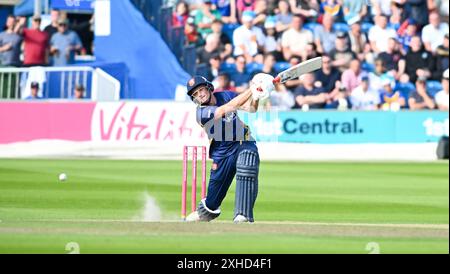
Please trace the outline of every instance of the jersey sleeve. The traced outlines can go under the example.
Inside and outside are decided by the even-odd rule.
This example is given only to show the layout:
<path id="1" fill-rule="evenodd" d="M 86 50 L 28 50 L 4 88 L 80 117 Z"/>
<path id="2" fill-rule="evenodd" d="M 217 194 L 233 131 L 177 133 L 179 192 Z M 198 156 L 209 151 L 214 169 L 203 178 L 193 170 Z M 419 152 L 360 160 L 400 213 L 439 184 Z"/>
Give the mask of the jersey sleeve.
<path id="1" fill-rule="evenodd" d="M 197 121 L 201 126 L 205 126 L 208 122 L 214 119 L 215 113 L 217 109 L 217 107 L 215 106 L 207 106 L 209 107 L 205 107 L 199 108 L 197 110 L 197 118 L 196 116 Z"/>

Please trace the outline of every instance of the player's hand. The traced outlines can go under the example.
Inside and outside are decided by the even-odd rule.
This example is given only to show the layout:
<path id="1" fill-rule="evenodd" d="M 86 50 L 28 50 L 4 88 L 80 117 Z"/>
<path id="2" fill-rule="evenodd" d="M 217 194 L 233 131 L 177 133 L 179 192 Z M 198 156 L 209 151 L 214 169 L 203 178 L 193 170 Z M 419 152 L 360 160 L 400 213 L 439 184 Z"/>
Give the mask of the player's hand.
<path id="1" fill-rule="evenodd" d="M 263 100 L 269 98 L 271 93 L 275 90 L 275 87 L 273 83 L 274 77 L 268 74 L 262 73 L 255 75 L 251 81 L 250 86 L 250 88 L 252 92 L 252 96 L 255 101 L 258 100 Z"/>

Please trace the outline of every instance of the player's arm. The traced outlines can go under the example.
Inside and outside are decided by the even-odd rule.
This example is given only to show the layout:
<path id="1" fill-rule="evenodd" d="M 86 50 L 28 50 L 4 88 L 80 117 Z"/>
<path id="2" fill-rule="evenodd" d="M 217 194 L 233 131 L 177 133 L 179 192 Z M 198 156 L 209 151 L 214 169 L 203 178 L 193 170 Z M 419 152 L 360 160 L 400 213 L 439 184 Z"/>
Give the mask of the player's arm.
<path id="1" fill-rule="evenodd" d="M 247 90 L 240 94 L 236 97 L 226 104 L 217 108 L 214 115 L 214 120 L 218 120 L 225 116 L 227 113 L 231 113 L 237 111 L 251 99 L 252 99 L 252 93 L 251 89 L 247 89 Z"/>
<path id="2" fill-rule="evenodd" d="M 253 97 L 249 97 L 251 98 L 243 105 L 238 109 L 244 111 L 251 113 L 254 113 L 258 111 L 259 104 L 259 100 L 255 100 Z"/>

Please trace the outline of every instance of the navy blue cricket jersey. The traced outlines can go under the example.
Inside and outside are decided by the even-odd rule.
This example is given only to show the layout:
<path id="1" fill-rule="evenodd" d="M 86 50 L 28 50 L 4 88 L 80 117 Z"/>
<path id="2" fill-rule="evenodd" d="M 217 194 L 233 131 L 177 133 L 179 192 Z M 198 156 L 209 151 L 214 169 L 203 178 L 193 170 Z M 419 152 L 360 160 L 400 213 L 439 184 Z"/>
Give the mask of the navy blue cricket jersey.
<path id="1" fill-rule="evenodd" d="M 215 160 L 219 160 L 234 154 L 238 151 L 241 142 L 255 142 L 251 135 L 249 128 L 240 119 L 237 114 L 237 112 L 229 113 L 217 121 L 214 120 L 215 113 L 217 108 L 227 103 L 238 95 L 234 92 L 225 91 L 223 92 L 218 92 L 213 95 L 216 97 L 217 102 L 215 106 L 202 106 L 197 108 L 197 122 L 203 127 L 209 138 L 211 143 L 209 153 L 209 157 Z"/>

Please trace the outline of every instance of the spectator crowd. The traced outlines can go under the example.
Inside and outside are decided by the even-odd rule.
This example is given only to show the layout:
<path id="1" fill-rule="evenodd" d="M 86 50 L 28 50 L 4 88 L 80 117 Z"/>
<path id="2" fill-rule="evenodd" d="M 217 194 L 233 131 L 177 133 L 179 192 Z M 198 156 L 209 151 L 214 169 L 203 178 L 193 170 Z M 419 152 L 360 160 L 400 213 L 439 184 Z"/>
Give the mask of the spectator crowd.
<path id="1" fill-rule="evenodd" d="M 197 74 L 203 75 L 213 82 L 217 91 L 226 90 L 241 92 L 246 89 L 249 81 L 255 74 L 263 72 L 274 76 L 288 67 L 318 56 L 323 56 L 323 69 L 278 86 L 270 101 L 262 102 L 265 108 L 290 109 L 345 109 L 364 110 L 435 109 L 448 110 L 449 46 L 449 0 L 271 0 L 187 0 L 176 2 L 173 9 L 172 26 L 185 28 L 186 45 L 194 45 L 197 50 Z"/>
<path id="2" fill-rule="evenodd" d="M 23 17 L 8 16 L 6 21 L 5 30 L 0 33 L 0 65 L 3 67 L 18 67 L 23 66 L 27 67 L 36 66 L 65 66 L 75 63 L 75 54 L 82 54 L 88 51 L 84 47 L 78 33 L 70 29 L 67 15 L 56 10 L 51 10 L 51 24 L 42 28 L 42 20 L 40 16 L 35 16 L 31 18 Z"/>

